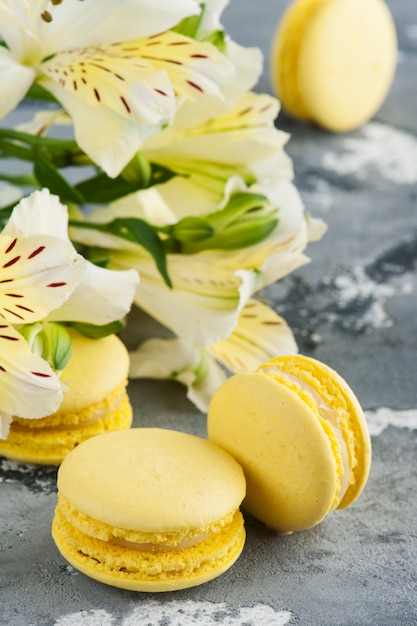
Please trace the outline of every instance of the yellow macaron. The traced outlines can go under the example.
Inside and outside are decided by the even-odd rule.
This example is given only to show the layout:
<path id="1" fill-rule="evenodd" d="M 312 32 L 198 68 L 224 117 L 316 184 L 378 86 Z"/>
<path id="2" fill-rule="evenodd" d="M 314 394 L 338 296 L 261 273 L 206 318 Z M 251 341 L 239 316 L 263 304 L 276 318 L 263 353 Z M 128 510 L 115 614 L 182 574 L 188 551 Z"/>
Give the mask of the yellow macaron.
<path id="1" fill-rule="evenodd" d="M 229 452 L 243 467 L 247 483 L 247 493 L 243 506 L 249 513 L 280 534 L 307 529 L 319 524 L 332 509 L 348 507 L 359 495 L 367 481 L 371 459 L 371 442 L 363 412 L 353 391 L 337 373 L 319 361 L 300 355 L 275 357 L 255 371 L 236 375 L 227 380 L 214 395 L 208 413 L 208 438 Z"/>
<path id="2" fill-rule="evenodd" d="M 245 482 L 242 469 L 230 455 L 207 440 L 181 432 L 155 428 L 135 428 L 130 430 L 104 434 L 84 442 L 66 457 L 58 471 L 58 501 L 52 528 L 53 537 L 60 552 L 69 563 L 86 575 L 102 583 L 135 591 L 158 592 L 171 591 L 199 585 L 217 577 L 231 567 L 242 551 L 245 539 L 243 518 L 239 508 L 245 493 Z"/>
<path id="3" fill-rule="evenodd" d="M 59 465 L 68 452 L 86 439 L 107 431 L 130 428 L 132 420 L 132 410 L 126 390 L 129 365 L 129 355 L 123 343 L 114 334 L 100 339 L 90 339 L 70 329 L 72 341 L 72 350 L 70 360 L 62 372 L 60 377 L 66 388 L 62 404 L 56 413 L 40 419 L 14 418 L 7 439 L 0 441 L 0 454 L 22 462 L 55 465 Z"/>
<path id="4" fill-rule="evenodd" d="M 383 0 L 295 0 L 287 9 L 279 23 L 273 39 L 271 51 L 271 83 L 285 110 L 293 117 L 311 121 L 331 131 L 345 132 L 356 128 L 373 117 L 385 99 L 394 77 L 397 52 L 397 40 L 394 22 L 388 8 Z"/>

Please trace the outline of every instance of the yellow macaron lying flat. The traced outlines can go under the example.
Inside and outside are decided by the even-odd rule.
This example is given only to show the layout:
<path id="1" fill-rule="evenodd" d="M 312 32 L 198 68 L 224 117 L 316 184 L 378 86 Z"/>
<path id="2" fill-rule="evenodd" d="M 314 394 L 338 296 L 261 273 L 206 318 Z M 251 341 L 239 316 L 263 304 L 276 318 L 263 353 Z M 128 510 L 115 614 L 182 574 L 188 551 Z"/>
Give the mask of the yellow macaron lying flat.
<path id="1" fill-rule="evenodd" d="M 272 85 L 286 111 L 294 117 L 311 121 L 331 131 L 344 132 L 354 129 L 370 119 L 381 106 L 391 85 L 395 71 L 397 50 L 397 42 L 394 22 L 384 0 L 296 0 L 288 8 L 279 23 L 274 37 L 271 52 L 271 77 Z"/>
<path id="2" fill-rule="evenodd" d="M 227 380 L 214 395 L 208 413 L 208 438 L 231 453 L 244 469 L 247 485 L 247 494 L 242 506 L 252 515 L 280 534 L 308 529 L 320 523 L 331 510 L 348 506 L 359 496 L 367 480 L 371 459 L 371 446 L 367 425 L 361 408 L 352 390 L 336 372 L 319 361 L 299 355 L 273 358 L 256 371 L 236 375 Z"/>
<path id="3" fill-rule="evenodd" d="M 132 421 L 132 409 L 126 391 L 129 362 L 128 353 L 124 345 L 114 334 L 100 339 L 90 339 L 70 329 L 72 343 L 72 352 L 69 362 L 62 372 L 61 380 L 66 386 L 63 402 L 56 413 L 40 419 L 14 418 L 7 439 L 0 439 L 0 454 L 22 462 L 42 464 L 59 465 L 68 452 L 86 439 L 104 432 L 128 428 Z"/>
<path id="4" fill-rule="evenodd" d="M 207 440 L 179 432 L 154 428 L 138 428 L 104 434 L 84 442 L 66 457 L 58 472 L 58 500 L 52 530 L 54 540 L 63 557 L 77 569 L 92 578 L 106 584 L 135 591 L 160 592 L 177 590 L 202 584 L 222 574 L 236 561 L 242 551 L 245 539 L 243 520 L 239 507 L 245 493 L 245 482 L 242 469 L 230 455 Z"/>

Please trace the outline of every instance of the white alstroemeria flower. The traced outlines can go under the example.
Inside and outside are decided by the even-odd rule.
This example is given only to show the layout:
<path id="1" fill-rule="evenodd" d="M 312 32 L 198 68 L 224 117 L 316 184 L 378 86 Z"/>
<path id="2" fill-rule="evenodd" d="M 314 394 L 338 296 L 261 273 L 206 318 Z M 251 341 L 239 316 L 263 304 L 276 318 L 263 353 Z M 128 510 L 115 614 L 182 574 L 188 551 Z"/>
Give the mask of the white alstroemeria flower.
<path id="1" fill-rule="evenodd" d="M 85 262 L 69 242 L 48 233 L 40 233 L 35 236 L 18 233 L 7 227 L 0 235 L 0 433 L 0 437 L 6 437 L 11 420 L 14 415 L 25 418 L 39 418 L 54 412 L 62 401 L 62 389 L 58 378 L 44 360 L 32 354 L 26 342 L 13 326 L 35 322 L 43 319 L 66 301 L 84 276 Z M 10 219 L 12 222 L 19 209 L 15 208 Z"/>
<path id="2" fill-rule="evenodd" d="M 233 108 L 200 124 L 183 125 L 179 127 L 175 124 L 145 142 L 141 150 L 150 161 L 172 170 L 178 175 L 158 187 L 160 194 L 178 218 L 191 214 L 196 215 L 196 208 L 201 214 L 217 209 L 223 197 L 227 181 L 233 176 L 240 176 L 250 183 L 256 182 L 257 177 L 290 180 L 293 176 L 292 162 L 283 149 L 289 138 L 288 134 L 275 128 L 274 121 L 279 111 L 279 102 L 269 95 L 250 92 L 243 96 Z"/>
<path id="3" fill-rule="evenodd" d="M 159 130 L 160 125 L 171 121 L 177 105 L 177 96 L 193 100 L 207 93 L 222 98 L 220 88 L 234 77 L 233 65 L 212 44 L 197 42 L 167 30 L 185 17 L 199 12 L 199 6 L 194 0 L 162 1 L 155 7 L 151 0 L 120 0 L 116 3 L 103 0 L 66 0 L 60 3 L 49 0 L 0 0 L 0 36 L 7 47 L 0 47 L 0 75 L 2 90 L 0 118 L 12 111 L 23 98 L 32 84 L 37 83 L 53 94 L 69 113 L 74 123 L 75 137 L 79 145 L 92 160 L 103 168 L 109 176 L 117 176 L 139 148 L 144 139 Z"/>
<path id="4" fill-rule="evenodd" d="M 182 339 L 150 339 L 141 344 L 138 349 L 131 353 L 130 378 L 151 378 L 176 380 L 187 387 L 187 396 L 203 413 L 207 412 L 211 398 L 217 389 L 227 379 L 226 367 L 229 372 L 234 373 L 255 370 L 258 366 L 274 356 L 288 354 L 295 354 L 298 350 L 292 333 L 285 321 L 268 306 L 257 300 L 249 300 L 241 311 L 236 326 L 229 337 L 204 349 L 196 344 Z"/>
<path id="5" fill-rule="evenodd" d="M 117 269 L 134 268 L 139 272 L 141 280 L 135 296 L 135 303 L 179 337 L 206 347 L 229 336 L 236 325 L 239 313 L 254 293 L 308 262 L 304 250 L 313 234 L 318 239 L 326 229 L 320 221 L 311 219 L 307 222 L 304 215 L 302 202 L 295 187 L 289 181 L 278 181 L 266 188 L 273 201 L 273 205 L 279 207 L 277 227 L 267 238 L 257 244 L 235 250 L 209 250 L 190 255 L 173 253 L 168 255 L 168 271 L 173 285 L 171 289 L 165 284 L 149 254 L 139 246 L 104 233 L 79 228 L 71 230 L 74 239 L 92 245 L 111 249 L 111 266 Z M 107 217 L 111 219 L 111 209 Z"/>
<path id="6" fill-rule="evenodd" d="M 44 317 L 50 321 L 72 321 L 103 325 L 122 318 L 129 312 L 139 279 L 136 271 L 130 269 L 120 272 L 102 268 L 85 260 L 85 268 L 83 278 L 78 283 L 68 300 Z M 39 236 L 43 234 L 53 234 L 61 239 L 62 245 L 69 246 L 75 252 L 68 235 L 68 217 L 67 208 L 60 202 L 58 197 L 53 195 L 46 188 L 33 193 L 18 204 L 3 232 L 8 235 L 22 237 L 29 236 Z"/>
<path id="7" fill-rule="evenodd" d="M 208 352 L 196 344 L 178 338 L 166 339 L 153 338 L 143 342 L 139 348 L 130 354 L 130 369 L 129 374 L 130 378 L 148 378 L 174 380 L 187 387 L 187 396 L 202 412 L 206 411 L 211 398 L 215 391 L 226 379 L 225 372 Z"/>

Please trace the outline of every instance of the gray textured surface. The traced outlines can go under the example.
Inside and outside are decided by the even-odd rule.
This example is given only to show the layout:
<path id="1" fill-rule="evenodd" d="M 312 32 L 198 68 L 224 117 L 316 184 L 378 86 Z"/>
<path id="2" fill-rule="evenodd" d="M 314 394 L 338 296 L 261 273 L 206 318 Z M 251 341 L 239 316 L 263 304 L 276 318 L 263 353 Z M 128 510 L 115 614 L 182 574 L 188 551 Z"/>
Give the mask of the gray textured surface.
<path id="1" fill-rule="evenodd" d="M 373 463 L 369 482 L 363 496 L 348 510 L 332 513 L 317 529 L 280 539 L 247 516 L 248 541 L 239 562 L 221 578 L 198 588 L 155 597 L 105 587 L 73 571 L 58 554 L 49 535 L 55 501 L 55 470 L 22 466 L 0 459 L 0 626 L 136 625 L 167 626 L 205 625 L 276 626 L 287 623 L 308 626 L 411 626 L 417 623 L 417 383 L 416 259 L 417 249 L 417 14 L 414 0 L 389 0 L 398 30 L 400 54 L 394 85 L 376 120 L 350 135 L 335 136 L 280 116 L 279 125 L 293 134 L 287 149 L 295 162 L 296 180 L 308 210 L 328 223 L 329 231 L 322 241 L 308 248 L 312 263 L 269 289 L 264 295 L 294 328 L 301 351 L 323 360 L 340 372 L 353 387 L 369 416 L 373 437 Z M 135 408 L 135 425 L 155 425 L 205 435 L 205 420 L 184 397 L 183 389 L 174 384 L 147 381 L 130 383 L 130 395 Z M 267 54 L 274 25 L 286 3 L 278 0 L 233 0 L 224 17 L 230 31 L 241 44 L 261 46 Z M 131 320 L 129 337 L 132 342 L 143 332 L 135 319 Z M 267 63 L 258 91 L 269 90 Z M 383 423 L 377 430 L 377 416 Z"/>

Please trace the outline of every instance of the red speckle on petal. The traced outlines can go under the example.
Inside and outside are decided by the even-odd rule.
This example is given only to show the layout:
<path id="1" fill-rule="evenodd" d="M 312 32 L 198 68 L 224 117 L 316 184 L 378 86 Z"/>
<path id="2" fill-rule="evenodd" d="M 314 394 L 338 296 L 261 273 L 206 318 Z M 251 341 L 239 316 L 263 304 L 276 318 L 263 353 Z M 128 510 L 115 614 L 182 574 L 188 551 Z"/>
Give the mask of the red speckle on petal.
<path id="1" fill-rule="evenodd" d="M 131 113 L 131 109 L 126 100 L 123 96 L 120 96 L 120 99 L 125 108 L 128 113 Z"/>
<path id="2" fill-rule="evenodd" d="M 19 341 L 19 338 L 17 337 L 13 337 L 5 335 L 0 335 L 0 339 L 4 339 L 12 341 Z"/>
<path id="3" fill-rule="evenodd" d="M 36 376 L 44 378 L 50 378 L 50 375 L 42 372 L 31 371 L 31 375 L 32 373 L 35 377 Z"/>
<path id="4" fill-rule="evenodd" d="M 0 371 L 5 372 L 7 371 L 4 367 L 0 365 Z"/>
<path id="5" fill-rule="evenodd" d="M 8 253 L 13 249 L 17 242 L 17 238 L 15 238 L 10 244 L 6 250 L 5 249 L 5 253 Z"/>
<path id="6" fill-rule="evenodd" d="M 192 87 L 197 90 L 201 92 L 201 93 L 205 93 L 204 92 L 203 88 L 199 85 L 193 82 L 194 81 L 187 80 L 186 82 Z"/>
<path id="7" fill-rule="evenodd" d="M 45 248 L 45 246 L 39 246 L 38 248 L 31 253 L 28 257 L 28 259 L 32 259 L 33 258 L 42 252 Z"/>
<path id="8" fill-rule="evenodd" d="M 68 283 L 64 282 L 57 282 L 55 283 L 51 283 L 46 286 L 48 287 L 52 287 L 52 288 L 64 286 Z"/>
<path id="9" fill-rule="evenodd" d="M 21 257 L 19 256 L 17 256 L 15 257 L 3 265 L 2 267 L 5 268 L 9 267 L 13 265 L 20 260 Z"/>

